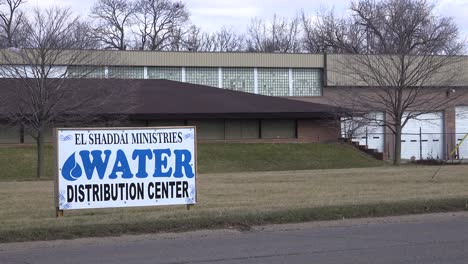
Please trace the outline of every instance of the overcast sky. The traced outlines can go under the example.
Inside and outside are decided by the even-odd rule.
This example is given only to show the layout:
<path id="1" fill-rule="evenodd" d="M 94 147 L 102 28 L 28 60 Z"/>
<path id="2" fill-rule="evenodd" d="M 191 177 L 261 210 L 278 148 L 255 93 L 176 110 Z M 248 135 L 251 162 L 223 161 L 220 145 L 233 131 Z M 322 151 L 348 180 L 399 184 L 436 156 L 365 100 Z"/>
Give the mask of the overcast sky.
<path id="1" fill-rule="evenodd" d="M 186 0 L 185 2 L 190 10 L 192 22 L 208 31 L 214 31 L 218 29 L 223 25 L 236 27 L 238 31 L 244 31 L 249 23 L 252 17 L 256 17 L 270 18 L 274 13 L 284 17 L 292 17 L 298 10 L 303 9 L 309 14 L 313 15 L 322 8 L 334 8 L 336 13 L 341 14 L 345 13 L 349 4 L 350 0 L 253 0 Z M 468 0 L 440 0 L 436 1 L 438 7 L 438 11 L 441 15 L 454 17 L 457 24 L 465 36 L 468 35 L 468 19 L 465 18 L 468 14 Z M 41 7 L 54 6 L 69 6 L 75 12 L 83 16 L 87 15 L 89 10 L 94 2 L 94 0 L 28 0 L 28 6 L 31 7 L 37 6 Z"/>

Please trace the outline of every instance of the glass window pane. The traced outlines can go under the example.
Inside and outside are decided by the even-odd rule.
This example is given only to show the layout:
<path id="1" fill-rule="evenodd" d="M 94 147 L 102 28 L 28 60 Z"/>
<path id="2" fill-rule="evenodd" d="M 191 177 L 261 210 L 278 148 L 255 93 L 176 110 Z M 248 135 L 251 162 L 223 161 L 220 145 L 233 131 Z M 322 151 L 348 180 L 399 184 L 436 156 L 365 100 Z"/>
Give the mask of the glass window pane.
<path id="1" fill-rule="evenodd" d="M 258 86 L 259 94 L 273 96 L 289 96 L 289 70 L 286 68 L 258 68 Z"/>
<path id="2" fill-rule="evenodd" d="M 259 121 L 257 120 L 226 120 L 225 123 L 225 131 L 226 139 L 258 139 L 259 137 Z"/>
<path id="3" fill-rule="evenodd" d="M 321 74 L 321 70 L 317 69 L 302 69 L 298 68 L 296 69 L 292 69 L 293 89 L 293 96 L 321 96 L 322 86 Z"/>
<path id="4" fill-rule="evenodd" d="M 147 72 L 148 70 L 148 78 L 151 79 L 164 79 L 182 82 L 182 71 L 181 67 L 148 67 Z"/>
<path id="5" fill-rule="evenodd" d="M 68 66 L 68 70 L 67 68 L 69 78 L 105 78 L 105 67 L 101 66 Z"/>
<path id="6" fill-rule="evenodd" d="M 187 124 L 190 126 L 196 126 L 197 139 L 204 140 L 221 140 L 225 139 L 224 120 L 188 120 Z"/>
<path id="7" fill-rule="evenodd" d="M 143 79 L 144 77 L 144 67 L 132 66 L 111 66 L 113 67 L 108 67 L 108 78 L 125 79 Z"/>
<path id="8" fill-rule="evenodd" d="M 268 139 L 294 138 L 296 138 L 296 120 L 262 120 L 261 125 L 261 138 Z"/>
<path id="9" fill-rule="evenodd" d="M 223 68 L 222 71 L 223 88 L 227 89 L 232 90 L 247 92 L 254 93 L 254 68 Z"/>
<path id="10" fill-rule="evenodd" d="M 195 84 L 211 86 L 216 87 L 218 87 L 218 68 L 210 68 L 206 67 L 200 68 L 193 67 L 190 67 L 186 68 L 186 82 Z"/>

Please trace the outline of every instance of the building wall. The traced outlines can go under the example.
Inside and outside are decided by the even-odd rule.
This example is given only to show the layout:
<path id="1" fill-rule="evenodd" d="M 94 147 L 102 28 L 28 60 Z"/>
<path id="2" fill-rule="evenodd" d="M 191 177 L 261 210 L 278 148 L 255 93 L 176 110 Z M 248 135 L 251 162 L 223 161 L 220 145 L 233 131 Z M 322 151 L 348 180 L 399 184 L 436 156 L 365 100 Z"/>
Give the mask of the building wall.
<path id="1" fill-rule="evenodd" d="M 161 126 L 183 126 L 185 125 L 197 127 L 197 138 L 203 142 L 214 142 L 218 141 L 225 142 L 328 142 L 338 141 L 339 135 L 339 127 L 335 121 L 315 119 L 227 119 L 215 119 L 213 120 L 136 120 L 128 121 L 118 124 L 112 124 L 112 126 L 132 127 Z M 21 144 L 21 139 L 19 127 L 8 127 L 4 126 L 0 128 L 0 144 Z M 46 142 L 51 143 L 53 139 L 52 134 L 53 129 L 51 128 L 46 130 Z M 24 143 L 29 144 L 35 144 L 33 138 L 25 133 L 24 138 Z M 106 126 L 104 123 L 98 126 Z"/>
<path id="2" fill-rule="evenodd" d="M 234 119 L 230 120 L 225 120 L 225 140 L 243 140 L 256 139 L 260 138 L 259 133 L 260 135 L 260 123 L 256 120 L 237 120 Z"/>
<path id="3" fill-rule="evenodd" d="M 448 155 L 456 146 L 456 139 L 455 135 L 456 131 L 455 114 L 455 106 L 468 106 L 468 87 L 427 87 L 427 95 L 433 97 L 435 93 L 439 95 L 433 98 L 436 100 L 447 100 L 447 103 L 441 109 L 434 109 L 433 104 L 429 99 L 426 104 L 422 104 L 419 108 L 413 110 L 434 110 L 443 111 L 444 117 L 444 150 L 445 158 L 449 158 Z M 317 97 L 289 97 L 287 98 L 298 100 L 332 105 L 337 106 L 348 107 L 356 110 L 357 106 L 352 107 L 352 98 L 361 100 L 370 94 L 373 88 L 367 87 L 338 87 L 330 86 L 323 89 L 323 96 Z M 389 128 L 385 128 L 384 146 L 384 150 L 383 154 L 385 159 L 390 159 L 394 157 L 394 136 Z M 386 119 L 390 121 L 391 117 L 387 112 Z"/>
<path id="4" fill-rule="evenodd" d="M 274 119 L 272 120 L 264 119 L 260 121 L 261 128 L 261 132 L 260 134 L 262 139 L 285 139 L 296 138 L 296 125 L 297 125 L 295 120 L 287 119 L 282 119 L 278 120 Z"/>
<path id="5" fill-rule="evenodd" d="M 340 137 L 340 129 L 338 120 L 323 120 L 313 121 L 309 119 L 297 119 L 298 125 L 298 129 L 297 133 L 298 137 L 301 141 L 310 142 L 336 142 Z"/>
<path id="6" fill-rule="evenodd" d="M 104 58 L 99 62 L 103 65 L 76 65 L 68 68 L 70 76 L 86 74 L 89 78 L 108 78 L 165 79 L 202 84 L 221 88 L 266 95 L 286 97 L 293 99 L 345 107 L 350 98 L 359 98 L 361 93 L 369 93 L 373 87 L 349 87 L 366 84 L 353 81 L 352 75 L 343 68 L 347 59 L 356 55 L 333 54 L 329 55 L 319 54 L 237 53 L 158 52 L 137 51 L 91 51 L 95 57 Z M 290 122 L 277 123 L 242 121 L 188 121 L 183 124 L 199 124 L 201 136 L 207 140 L 264 140 L 269 139 L 278 141 L 302 139 L 313 141 L 334 140 L 336 130 L 329 124 L 322 124 L 309 120 L 296 120 L 294 133 Z M 457 57 L 458 62 L 449 70 L 460 71 L 459 77 L 447 86 L 442 86 L 437 80 L 433 80 L 438 87 L 426 88 L 442 90 L 441 95 L 445 96 L 448 87 L 453 87 L 457 91 L 449 96 L 456 96 L 457 100 L 444 112 L 444 128 L 446 149 L 452 149 L 456 146 L 454 105 L 468 105 L 468 57 Z M 15 130 L 1 130 L 0 140 L 16 142 Z M 392 158 L 393 140 L 392 136 L 386 136 L 385 141 L 385 155 Z M 148 125 L 156 125 L 165 123 L 160 121 L 149 121 Z M 34 142 L 25 133 L 24 142 Z M 178 121 L 169 124 L 182 124 Z M 391 134 L 387 128 L 386 134 Z"/>
<path id="7" fill-rule="evenodd" d="M 78 61 L 75 66 L 108 67 L 139 67 L 136 78 L 140 78 L 144 71 L 143 67 L 147 68 L 148 76 L 153 77 L 150 73 L 152 67 L 216 67 L 229 68 L 233 67 L 248 68 L 293 68 L 316 69 L 322 70 L 326 76 L 324 83 L 328 86 L 339 86 L 368 85 L 364 83 L 359 83 L 349 70 L 355 67 L 361 71 L 356 63 L 362 55 L 342 54 L 312 54 L 302 53 L 298 54 L 286 53 L 260 53 L 238 52 L 169 52 L 147 51 L 129 51 L 95 50 L 89 51 L 89 58 Z M 440 70 L 436 77 L 429 80 L 429 85 L 446 85 L 439 81 L 454 72 L 459 72 L 455 78 L 450 78 L 450 85 L 459 86 L 468 86 L 468 56 L 454 56 L 450 57 L 434 56 L 434 60 L 446 60 L 450 65 Z M 68 65 L 67 56 L 62 56 L 65 61 L 58 61 L 57 66 Z M 19 59 L 12 51 L 10 60 Z M 392 65 L 383 59 L 381 64 L 385 66 Z M 25 62 L 15 60 L 15 65 L 23 65 Z M 390 55 L 379 55 L 378 58 L 393 57 Z M 0 58 L 0 65 L 6 61 Z"/>
<path id="8" fill-rule="evenodd" d="M 264 95 L 273 96 L 322 96 L 323 82 L 322 69 L 318 68 L 297 68 L 275 67 L 186 67 L 160 66 L 156 67 L 152 66 L 107 66 L 103 67 L 77 66 L 70 66 L 68 69 L 68 76 L 73 77 L 96 78 L 125 79 L 165 79 L 215 87 L 220 88 Z"/>
<path id="9" fill-rule="evenodd" d="M 394 55 L 367 55 L 345 54 L 328 54 L 326 57 L 326 64 L 327 86 L 367 86 L 371 85 L 378 86 L 377 82 L 371 79 L 378 75 L 368 74 L 371 68 L 367 65 L 372 65 L 372 68 L 381 68 L 377 72 L 388 76 L 378 77 L 380 82 L 384 82 L 388 86 L 394 85 L 397 80 L 399 69 L 399 58 Z M 409 66 L 408 73 L 417 74 L 421 74 L 426 69 L 437 70 L 431 73 L 431 77 L 424 81 L 424 86 L 468 86 L 468 56 L 434 56 L 432 57 L 425 57 L 423 67 L 417 66 Z M 415 57 L 411 57 L 412 62 L 411 65 L 417 65 L 422 62 Z M 440 67 L 439 64 L 444 65 Z"/>
<path id="10" fill-rule="evenodd" d="M 3 123 L 1 124 L 0 125 L 0 142 L 5 144 L 9 144 L 20 143 L 20 131 L 19 127 L 11 127 L 6 124 L 7 123 Z"/>

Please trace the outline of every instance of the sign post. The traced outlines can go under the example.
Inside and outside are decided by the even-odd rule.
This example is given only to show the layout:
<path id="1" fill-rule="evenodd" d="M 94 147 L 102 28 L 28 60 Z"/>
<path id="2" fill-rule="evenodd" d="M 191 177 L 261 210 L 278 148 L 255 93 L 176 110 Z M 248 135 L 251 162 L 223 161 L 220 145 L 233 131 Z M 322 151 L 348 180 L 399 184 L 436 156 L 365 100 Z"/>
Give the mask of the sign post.
<path id="1" fill-rule="evenodd" d="M 55 198 L 57 217 L 63 216 L 63 210 L 120 207 L 126 207 L 168 205 L 196 205 L 196 127 L 145 127 L 143 128 L 57 128 L 55 132 L 56 156 Z"/>

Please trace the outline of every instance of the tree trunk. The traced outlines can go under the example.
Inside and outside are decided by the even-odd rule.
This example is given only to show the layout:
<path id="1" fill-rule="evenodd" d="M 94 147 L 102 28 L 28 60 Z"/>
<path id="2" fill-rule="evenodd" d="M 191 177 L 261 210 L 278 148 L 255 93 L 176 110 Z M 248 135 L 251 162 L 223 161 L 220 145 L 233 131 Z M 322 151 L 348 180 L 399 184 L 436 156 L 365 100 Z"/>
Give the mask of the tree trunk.
<path id="1" fill-rule="evenodd" d="M 401 142 L 402 130 L 401 126 L 397 125 L 395 129 L 396 134 L 395 132 L 394 149 L 394 156 L 393 163 L 394 165 L 399 166 L 401 162 Z"/>
<path id="2" fill-rule="evenodd" d="M 42 178 L 45 174 L 44 154 L 44 129 L 40 129 L 38 132 L 36 140 L 37 152 L 37 158 L 36 175 L 37 179 L 38 179 Z"/>

